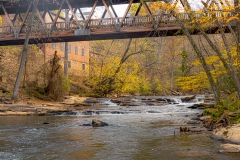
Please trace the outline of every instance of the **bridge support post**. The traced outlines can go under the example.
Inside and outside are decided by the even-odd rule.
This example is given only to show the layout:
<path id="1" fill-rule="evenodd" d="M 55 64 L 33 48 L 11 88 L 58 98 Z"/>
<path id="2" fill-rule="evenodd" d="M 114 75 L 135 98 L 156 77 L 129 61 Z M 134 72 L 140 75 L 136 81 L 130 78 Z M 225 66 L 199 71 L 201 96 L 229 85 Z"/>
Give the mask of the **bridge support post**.
<path id="1" fill-rule="evenodd" d="M 64 57 L 64 75 L 67 76 L 68 76 L 68 51 L 69 49 L 68 44 L 69 46 L 68 42 L 65 42 L 65 46 Z M 69 24 L 69 10 L 67 9 L 65 9 L 65 16 L 66 24 L 65 28 L 68 29 L 69 27 L 68 28 Z"/>

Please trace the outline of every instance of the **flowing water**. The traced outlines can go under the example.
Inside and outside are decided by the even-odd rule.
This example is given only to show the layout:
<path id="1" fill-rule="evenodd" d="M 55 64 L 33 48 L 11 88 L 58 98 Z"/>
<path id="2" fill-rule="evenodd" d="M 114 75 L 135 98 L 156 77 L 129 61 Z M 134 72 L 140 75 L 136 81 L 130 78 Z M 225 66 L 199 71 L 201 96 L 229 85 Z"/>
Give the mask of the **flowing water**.
<path id="1" fill-rule="evenodd" d="M 223 154 L 218 152 L 220 144 L 224 143 L 210 138 L 210 132 L 198 125 L 187 125 L 188 121 L 197 115 L 202 113 L 202 110 L 193 110 L 186 107 L 193 105 L 188 103 L 172 104 L 161 106 L 119 106 L 106 100 L 106 106 L 94 106 L 90 107 L 86 110 L 79 111 L 78 115 L 70 116 L 56 116 L 0 117 L 0 159 L 19 160 L 52 160 L 56 159 L 67 160 L 89 159 L 98 160 L 163 160 L 179 160 L 177 159 L 196 160 L 200 159 L 209 160 L 237 160 L 240 156 L 239 154 Z M 107 122 L 109 126 L 96 128 L 89 126 L 84 126 L 84 124 L 91 123 L 92 119 L 98 119 L 102 121 Z M 198 133 L 179 133 L 179 126 L 185 126 L 195 128 L 203 131 Z M 199 103 L 197 99 L 194 103 Z"/>

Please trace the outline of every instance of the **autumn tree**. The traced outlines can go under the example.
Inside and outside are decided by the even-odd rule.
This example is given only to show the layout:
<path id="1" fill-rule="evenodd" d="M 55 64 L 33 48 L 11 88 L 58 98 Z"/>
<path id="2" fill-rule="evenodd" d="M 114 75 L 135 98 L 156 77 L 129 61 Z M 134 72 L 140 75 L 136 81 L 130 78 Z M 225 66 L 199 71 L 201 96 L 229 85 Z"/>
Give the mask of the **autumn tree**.
<path id="1" fill-rule="evenodd" d="M 150 56 L 153 52 L 151 45 L 148 40 L 140 39 L 139 40 L 133 39 L 127 40 L 120 40 L 104 41 L 104 46 L 102 41 L 96 41 L 91 44 L 92 52 L 94 52 L 94 56 L 90 59 L 91 65 L 90 76 L 92 80 L 93 89 L 97 94 L 101 96 L 105 96 L 112 92 L 116 92 L 120 93 L 125 92 L 140 92 L 145 93 L 150 87 L 147 82 L 147 78 L 145 76 L 145 69 L 149 64 L 144 64 L 144 60 L 146 60 L 146 55 Z"/>

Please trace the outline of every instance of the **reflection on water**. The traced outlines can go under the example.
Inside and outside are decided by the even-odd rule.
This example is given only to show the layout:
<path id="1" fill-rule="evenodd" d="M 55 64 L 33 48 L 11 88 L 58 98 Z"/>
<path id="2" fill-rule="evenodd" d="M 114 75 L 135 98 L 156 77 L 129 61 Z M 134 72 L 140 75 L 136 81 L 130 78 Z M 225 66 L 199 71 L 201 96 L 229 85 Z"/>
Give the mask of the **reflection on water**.
<path id="1" fill-rule="evenodd" d="M 29 159 L 33 160 L 40 159 L 70 159 L 68 160 L 82 159 L 111 160 L 116 159 L 120 160 L 141 159 L 171 160 L 176 159 L 193 160 L 200 159 L 215 160 L 222 159 L 220 160 L 238 159 L 238 154 L 222 154 L 218 153 L 219 146 L 222 142 L 215 141 L 209 138 L 210 132 L 204 131 L 200 134 L 194 133 L 179 133 L 179 126 L 185 125 L 188 120 L 199 112 L 198 110 L 190 110 L 170 105 L 169 106 L 148 108 L 149 109 L 162 111 L 159 113 L 152 113 L 118 114 L 105 114 L 86 116 L 73 116 L 39 117 L 0 117 L 0 159 Z M 90 123 L 93 118 L 107 122 L 109 126 L 101 128 L 94 128 L 86 126 L 82 126 L 82 124 Z M 162 114 L 164 110 L 167 111 L 167 114 Z M 43 122 L 48 122 L 49 124 L 44 125 Z M 138 110 L 143 110 L 143 108 L 138 107 Z"/>

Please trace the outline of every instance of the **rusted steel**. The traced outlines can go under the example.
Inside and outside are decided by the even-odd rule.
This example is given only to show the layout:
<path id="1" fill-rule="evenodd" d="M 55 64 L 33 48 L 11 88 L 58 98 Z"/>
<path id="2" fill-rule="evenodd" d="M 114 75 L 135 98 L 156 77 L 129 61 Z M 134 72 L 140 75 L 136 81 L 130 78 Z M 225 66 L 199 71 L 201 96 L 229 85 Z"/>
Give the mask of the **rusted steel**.
<path id="1" fill-rule="evenodd" d="M 155 21 L 149 8 L 146 4 L 147 3 L 143 0 L 141 0 L 141 2 L 145 10 L 146 10 L 152 21 L 153 27 L 155 25 Z"/>
<path id="2" fill-rule="evenodd" d="M 23 19 L 22 24 L 18 30 L 16 34 L 17 38 L 22 30 L 23 26 L 24 26 L 26 21 L 29 14 L 29 12 L 32 6 L 32 3 L 30 3 L 26 13 L 25 14 Z"/>
<path id="3" fill-rule="evenodd" d="M 119 25 L 119 27 L 122 27 L 123 23 L 124 22 L 127 15 L 133 2 L 133 0 L 130 0 L 130 1 L 126 10 L 123 16 Z"/>
<path id="4" fill-rule="evenodd" d="M 14 25 L 18 17 L 19 17 L 19 13 L 17 11 L 16 14 L 14 16 L 13 21 L 12 19 L 13 25 Z"/>
<path id="5" fill-rule="evenodd" d="M 114 21 L 112 13 L 111 13 L 107 4 L 105 0 L 102 0 L 103 4 L 104 4 L 105 8 L 107 11 L 111 19 L 113 24 L 116 26 L 116 22 Z M 116 29 L 117 29 L 117 28 L 116 27 Z"/>
<path id="6" fill-rule="evenodd" d="M 74 12 L 75 15 L 76 13 L 78 8 L 74 8 L 73 12 Z M 72 15 L 69 20 L 72 21 L 74 17 L 73 15 Z"/>
<path id="7" fill-rule="evenodd" d="M 60 0 L 55 2 L 61 2 L 56 9 L 58 13 L 53 13 L 48 7 L 42 8 L 38 8 L 37 14 L 40 19 L 40 23 L 35 23 L 32 28 L 30 43 L 43 43 L 71 41 L 88 40 L 95 40 L 127 38 L 135 38 L 151 36 L 163 36 L 174 35 L 175 33 L 179 33 L 180 27 L 177 23 L 174 16 L 171 13 L 167 14 L 163 11 L 156 15 L 152 15 L 150 9 L 149 9 L 145 0 L 141 0 L 137 10 L 134 16 L 127 16 L 131 7 L 135 0 L 124 1 L 129 3 L 124 13 L 123 17 L 118 17 L 112 5 L 122 1 L 120 0 L 111 0 L 112 2 L 104 0 L 99 1 L 97 0 L 85 0 L 88 5 L 92 4 L 92 8 L 86 20 L 81 10 L 82 4 L 75 4 L 81 0 Z M 6 26 L 0 26 L 0 46 L 12 44 L 13 45 L 23 44 L 27 30 L 27 26 L 24 25 L 29 13 L 29 9 L 25 10 L 23 19 L 21 15 L 21 10 L 15 14 L 13 20 L 11 20 L 5 6 L 1 6 L 5 9 L 6 18 L 10 23 Z M 105 8 L 101 18 L 97 19 L 92 18 L 96 8 L 99 4 Z M 60 16 L 60 13 L 63 8 L 69 8 L 72 14 L 70 21 Z M 188 21 L 190 17 L 185 13 L 179 13 L 180 20 Z M 147 16 L 139 16 L 139 12 L 142 7 L 147 11 Z M 17 17 L 22 18 L 23 25 L 12 23 L 17 21 Z M 51 21 L 50 23 L 43 21 L 47 18 L 46 14 L 49 15 Z M 78 9 L 82 19 L 78 19 L 77 15 L 76 14 Z M 107 13 L 109 14 L 110 18 L 105 18 Z M 200 18 L 203 15 L 197 14 L 195 15 Z M 16 35 L 16 31 L 19 31 L 18 38 Z M 217 28 L 213 26 L 211 30 Z M 175 2 L 172 6 L 176 6 Z M 30 6 L 28 3 L 28 9 Z"/>
<path id="8" fill-rule="evenodd" d="M 85 20 L 85 18 L 80 8 L 78 8 L 80 14 L 83 20 Z"/>
<path id="9" fill-rule="evenodd" d="M 62 0 L 62 2 L 59 8 L 58 9 L 57 13 L 52 25 L 51 30 L 52 28 L 52 31 L 55 26 L 58 18 L 62 9 L 63 4 L 65 1 L 66 0 Z"/>
<path id="10" fill-rule="evenodd" d="M 28 3 L 32 0 L 20 0 L 15 3 L 9 3 L 9 1 L 3 1 L 4 6 L 5 5 L 8 12 L 8 14 L 14 14 L 16 13 L 16 9 L 19 9 L 19 13 L 25 13 L 28 7 Z M 49 10 L 57 10 L 61 2 L 60 0 L 40 0 L 38 6 L 39 11 L 44 11 L 47 7 L 48 9 Z M 92 4 L 94 4 L 95 0 L 69 0 L 70 4 L 74 7 L 80 4 L 81 4 L 81 8 L 88 7 L 92 7 Z M 129 2 L 129 0 L 111 0 L 111 1 L 113 5 L 124 4 L 128 4 Z M 150 2 L 159 1 L 159 0 L 145 0 L 146 2 Z M 133 3 L 138 3 L 141 1 L 139 0 L 133 0 Z M 63 9 L 68 9 L 68 7 L 65 3 L 65 5 L 63 5 Z M 1 9 L 0 11 L 0 15 L 3 15 L 4 13 Z M 102 3 L 99 3 L 98 6 L 102 6 Z M 161 0 L 161 1 L 165 1 L 163 0 Z"/>
<path id="11" fill-rule="evenodd" d="M 94 4 L 93 5 L 90 13 L 89 16 L 85 22 L 83 29 L 86 29 L 91 18 L 97 5 L 98 1 L 99 0 L 95 0 Z"/>
<path id="12" fill-rule="evenodd" d="M 10 18 L 8 13 L 3 4 L 1 4 L 1 6 L 4 12 L 8 22 L 13 32 L 16 33 L 16 31 L 12 22 Z"/>
<path id="13" fill-rule="evenodd" d="M 65 0 L 74 18 L 80 30 L 82 28 L 79 23 L 77 17 L 74 12 L 73 9 L 68 0 Z"/>
<path id="14" fill-rule="evenodd" d="M 48 14 L 52 22 L 54 21 L 54 20 L 50 11 L 47 11 Z"/>
<path id="15" fill-rule="evenodd" d="M 39 10 L 37 8 L 36 12 L 42 24 L 45 25 L 45 21 L 42 16 Z"/>

